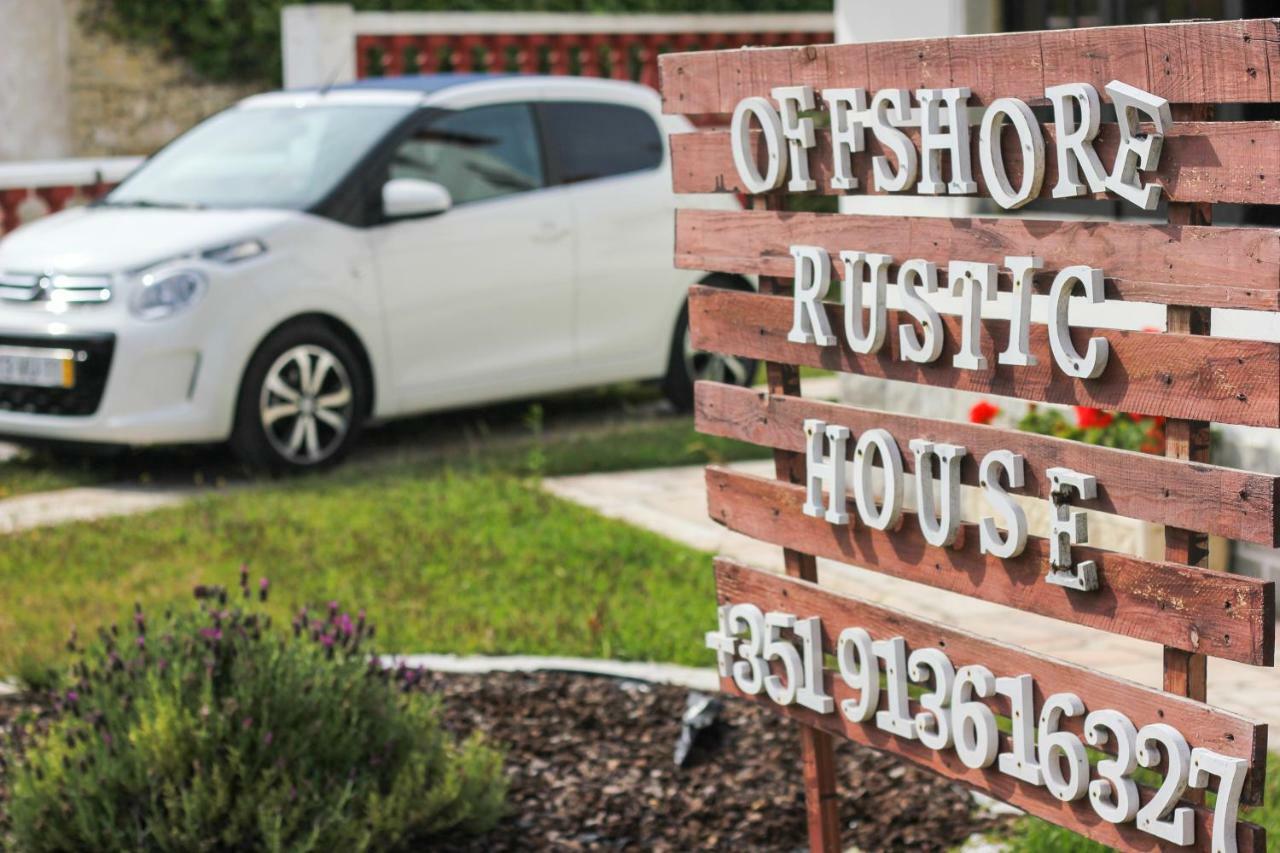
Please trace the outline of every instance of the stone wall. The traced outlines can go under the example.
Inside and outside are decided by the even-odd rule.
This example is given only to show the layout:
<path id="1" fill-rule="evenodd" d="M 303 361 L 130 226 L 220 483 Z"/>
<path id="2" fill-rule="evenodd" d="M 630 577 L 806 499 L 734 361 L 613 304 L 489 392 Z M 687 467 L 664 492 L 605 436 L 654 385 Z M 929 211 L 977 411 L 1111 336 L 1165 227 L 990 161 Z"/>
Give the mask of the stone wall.
<path id="1" fill-rule="evenodd" d="M 118 42 L 102 33 L 87 30 L 81 22 L 76 0 L 61 0 L 68 8 L 69 123 L 70 153 L 74 156 L 148 155 L 194 124 L 249 94 L 262 90 L 264 86 L 211 84 L 198 79 L 182 61 L 165 58 L 156 50 L 146 45 Z M 21 2 L 25 0 L 0 0 L 0 7 L 5 2 Z"/>

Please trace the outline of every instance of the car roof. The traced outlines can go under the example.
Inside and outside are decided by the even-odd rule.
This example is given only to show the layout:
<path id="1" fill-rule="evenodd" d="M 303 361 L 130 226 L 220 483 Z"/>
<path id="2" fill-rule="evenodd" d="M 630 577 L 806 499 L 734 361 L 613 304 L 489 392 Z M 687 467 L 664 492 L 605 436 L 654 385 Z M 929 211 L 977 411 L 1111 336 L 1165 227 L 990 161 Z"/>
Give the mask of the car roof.
<path id="1" fill-rule="evenodd" d="M 437 73 L 367 78 L 331 87 L 335 90 L 385 90 L 410 91 L 432 94 L 455 86 L 498 81 L 522 76 L 532 78 L 540 77 L 542 75 L 521 75 L 506 73 Z"/>
<path id="2" fill-rule="evenodd" d="M 286 102 L 295 105 L 380 103 L 413 106 L 439 105 L 449 107 L 470 105 L 471 101 L 494 95 L 502 97 L 522 96 L 536 100 L 579 97 L 627 103 L 656 110 L 657 94 L 649 87 L 627 81 L 575 76 L 498 73 L 439 73 L 433 74 L 368 78 L 327 87 L 307 87 L 253 95 L 241 102 L 242 106 L 275 106 Z"/>

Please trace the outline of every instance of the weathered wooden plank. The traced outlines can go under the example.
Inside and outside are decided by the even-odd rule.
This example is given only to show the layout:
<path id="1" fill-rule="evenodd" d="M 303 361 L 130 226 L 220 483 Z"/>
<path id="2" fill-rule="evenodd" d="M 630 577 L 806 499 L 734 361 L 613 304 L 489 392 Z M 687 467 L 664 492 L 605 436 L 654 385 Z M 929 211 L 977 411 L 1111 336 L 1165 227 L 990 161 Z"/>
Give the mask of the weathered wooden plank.
<path id="1" fill-rule="evenodd" d="M 1165 690 L 1203 701 L 1207 695 L 1207 661 L 1206 656 L 1167 646 L 1163 649 L 1163 684 Z M 1206 463 L 1211 459 L 1210 425 L 1205 419 L 1191 420 L 1170 419 L 1165 426 L 1165 455 L 1171 458 Z M 1206 565 L 1208 558 L 1208 537 L 1193 528 L 1167 526 L 1164 532 L 1166 559 L 1190 565 Z M 1178 334 L 1208 336 L 1211 330 L 1211 311 L 1191 304 L 1169 306 L 1166 311 L 1167 332 Z M 1212 204 L 1171 203 L 1167 206 L 1170 225 L 1208 225 L 1212 220 Z M 1175 120 L 1204 120 L 1212 118 L 1212 106 L 1178 104 L 1172 110 Z"/>
<path id="2" fill-rule="evenodd" d="M 1073 591 L 1044 582 L 1049 556 L 1049 540 L 1032 536 L 1021 556 L 1003 560 L 979 552 L 977 525 L 966 523 L 955 547 L 941 548 L 926 543 L 914 513 L 905 513 L 900 529 L 882 532 L 857 523 L 852 498 L 846 500 L 855 521 L 840 527 L 804 514 L 805 488 L 711 466 L 706 473 L 709 517 L 734 531 L 779 546 L 1053 618 L 1188 651 L 1260 666 L 1273 665 L 1274 629 L 1273 583 L 1174 563 L 1145 560 L 1085 546 L 1072 546 L 1075 559 L 1097 561 L 1100 588 L 1092 592 Z"/>
<path id="3" fill-rule="evenodd" d="M 899 261 L 919 257 L 944 267 L 950 259 L 1003 264 L 1006 256 L 1033 255 L 1044 258 L 1046 271 L 1037 277 L 1037 288 L 1046 293 L 1055 271 L 1079 263 L 1102 269 L 1107 274 L 1107 298 L 1170 304 L 1280 310 L 1280 230 L 1265 228 L 1159 225 L 1107 222 L 886 216 L 685 209 L 677 210 L 676 267 L 786 277 L 794 275 L 790 245 L 822 245 L 834 260 L 841 249 L 889 254 Z M 1003 289 L 1011 288 L 1006 274 L 1002 277 Z"/>
<path id="4" fill-rule="evenodd" d="M 1216 26 L 1197 30 L 1184 27 L 1148 27 L 1145 32 L 1149 77 L 1148 90 L 1179 105 L 1204 100 L 1200 93 L 1217 93 L 1219 102 L 1267 102 L 1275 97 L 1272 61 L 1275 57 L 1276 29 L 1273 22 L 1260 20 L 1225 21 Z"/>
<path id="5" fill-rule="evenodd" d="M 792 299 L 696 286 L 690 289 L 689 312 L 693 343 L 699 349 L 929 385 L 1055 403 L 1080 405 L 1152 415 L 1269 427 L 1280 427 L 1280 344 L 1185 335 L 1077 328 L 1072 335 L 1078 349 L 1092 336 L 1107 338 L 1111 353 L 1107 368 L 1098 379 L 1084 380 L 1066 376 L 1056 367 L 1047 338 L 1047 326 L 1031 324 L 1028 350 L 1039 360 L 1036 366 L 1018 367 L 997 364 L 997 353 L 1006 349 L 1009 321 L 983 320 L 980 346 L 991 367 L 982 372 L 954 368 L 951 359 L 960 338 L 960 317 L 943 316 L 945 340 L 942 355 L 932 364 L 922 365 L 900 360 L 897 333 L 887 334 L 884 347 L 878 355 L 855 354 L 840 334 L 834 347 L 790 343 L 786 337 L 792 323 Z M 844 329 L 840 305 L 826 305 L 832 329 Z M 909 315 L 891 310 L 888 317 L 889 330 L 911 321 Z"/>
<path id="6" fill-rule="evenodd" d="M 909 89 L 969 86 L 974 104 L 984 105 L 999 97 L 1018 97 L 1030 103 L 1043 103 L 1045 86 L 1075 82 L 1091 83 L 1104 98 L 1104 85 L 1116 79 L 1182 103 L 1266 102 L 1280 99 L 1276 78 L 1280 65 L 1280 25 L 1275 18 L 1254 20 L 1097 28 L 951 37 L 889 42 L 746 49 L 708 53 L 673 53 L 659 57 L 666 113 L 729 113 L 743 96 L 767 96 L 772 86 L 785 85 L 792 79 L 767 70 L 805 62 L 813 69 L 804 79 L 818 89 L 848 87 Z M 869 60 L 864 64 L 847 58 L 861 54 Z"/>
<path id="7" fill-rule="evenodd" d="M 810 847 L 811 853 L 837 853 L 841 850 L 839 805 L 834 756 L 834 744 L 829 733 L 809 727 L 801 726 L 800 736 Z M 765 366 L 769 392 L 782 395 L 799 395 L 801 390 L 799 369 L 791 365 L 766 361 Z M 802 483 L 805 473 L 805 455 L 787 449 L 779 449 L 774 452 L 775 475 L 780 482 Z M 814 555 L 784 548 L 783 553 L 785 570 L 789 576 L 816 583 L 818 579 Z M 777 278 L 762 276 L 760 280 L 761 292 L 782 293 L 783 284 Z M 770 196 L 755 201 L 770 205 L 778 200 Z"/>
<path id="8" fill-rule="evenodd" d="M 1175 122 L 1167 133 L 1158 171 L 1141 173 L 1144 182 L 1162 186 L 1165 196 L 1172 201 L 1280 204 L 1280 122 L 1249 121 L 1245 122 Z M 675 134 L 670 137 L 674 189 L 678 193 L 745 192 L 733 162 L 728 131 L 721 129 Z M 860 184 L 853 191 L 831 189 L 832 163 L 829 132 L 819 129 L 809 158 L 811 174 L 817 184 L 817 193 L 843 195 L 884 194 L 875 188 L 871 172 L 872 158 L 886 153 L 873 135 L 868 134 L 865 151 L 852 156 L 852 172 Z M 1053 151 L 1054 127 L 1043 125 L 1047 155 L 1041 198 L 1049 198 L 1056 183 L 1058 166 Z M 1021 180 L 1022 162 L 1013 134 L 1003 134 L 1002 143 L 1009 180 L 1016 187 Z M 1119 135 L 1114 124 L 1101 127 L 1096 147 L 1104 164 L 1113 161 Z M 972 135 L 973 174 L 979 197 L 988 193 L 977 155 L 978 133 Z M 918 147 L 918 129 L 910 128 L 903 130 Z M 945 159 L 943 173 L 949 180 L 950 158 Z M 753 136 L 759 152 L 759 132 Z M 1091 198 L 1110 198 L 1101 192 Z"/>
<path id="9" fill-rule="evenodd" d="M 1123 711 L 1137 727 L 1162 721 L 1181 731 L 1193 746 L 1201 746 L 1252 762 L 1246 802 L 1256 802 L 1261 768 L 1265 761 L 1266 727 L 1229 712 L 911 616 L 905 613 L 824 590 L 815 584 L 755 570 L 721 557 L 715 563 L 718 605 L 745 602 L 821 620 L 824 653 L 834 654 L 835 639 L 844 627 L 862 627 L 876 640 L 902 636 L 910 648 L 940 648 L 956 667 L 982 663 L 998 675 L 1030 675 L 1034 678 L 1036 708 L 1053 693 L 1075 692 L 1089 710 L 1108 708 Z M 1066 804 L 1054 801 L 1043 789 L 1025 785 L 993 768 L 974 770 L 963 765 L 952 750 L 933 751 L 921 746 L 918 741 L 898 738 L 873 726 L 849 722 L 841 713 L 819 714 L 795 705 L 781 707 L 762 697 L 774 710 L 840 737 L 896 754 L 1048 820 L 1122 849 L 1159 849 L 1157 841 L 1129 824 L 1120 826 L 1105 823 L 1094 814 L 1086 799 Z M 857 695 L 830 671 L 824 681 L 836 705 Z M 1207 849 L 1211 812 L 1197 804 L 1197 844 Z M 1262 850 L 1260 830 L 1243 829 L 1239 837 L 1240 850 Z M 730 677 L 721 681 L 724 691 L 742 696 Z M 1079 732 L 1079 718 L 1068 721 L 1063 728 Z M 996 705 L 996 710 L 1007 715 L 1009 710 Z"/>
<path id="10" fill-rule="evenodd" d="M 1280 476 L 1246 471 L 1082 443 L 1078 441 L 1001 428 L 878 411 L 796 397 L 773 395 L 722 383 L 699 382 L 696 389 L 696 428 L 701 432 L 770 447 L 804 452 L 803 422 L 811 418 L 848 427 L 855 436 L 873 428 L 885 428 L 896 438 L 907 472 L 914 471 L 914 458 L 907 444 L 913 437 L 958 444 L 967 450 L 960 467 L 962 483 L 977 486 L 979 461 L 993 450 L 1010 449 L 1024 457 L 1025 487 L 1017 492 L 1049 499 L 1050 487 L 1044 470 L 1058 465 L 1098 476 L 1098 496 L 1086 505 L 1089 509 L 1195 530 L 1272 547 L 1280 547 Z"/>

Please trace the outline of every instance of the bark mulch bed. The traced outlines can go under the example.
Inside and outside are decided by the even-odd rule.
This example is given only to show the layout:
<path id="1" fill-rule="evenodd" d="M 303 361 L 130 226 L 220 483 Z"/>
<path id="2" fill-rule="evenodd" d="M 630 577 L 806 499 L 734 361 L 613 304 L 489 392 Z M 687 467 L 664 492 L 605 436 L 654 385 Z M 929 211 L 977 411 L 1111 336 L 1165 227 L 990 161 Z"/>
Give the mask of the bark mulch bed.
<path id="1" fill-rule="evenodd" d="M 688 690 L 586 675 L 545 673 L 429 674 L 423 680 L 425 688 L 442 696 L 445 726 L 461 736 L 478 729 L 505 748 L 510 787 L 508 816 L 487 837 L 442 848 L 463 853 L 487 851 L 640 849 L 660 851 L 714 850 L 795 851 L 806 850 L 806 828 L 797 727 L 761 706 L 727 698 L 717 725 L 698 740 L 690 761 L 681 769 L 672 761 Z M 996 825 L 992 818 L 978 815 L 966 790 L 890 756 L 841 741 L 836 751 L 844 845 L 871 850 L 947 850 Z M 19 712 L 40 713 L 41 705 L 16 697 L 0 698 L 0 739 Z M 0 771 L 0 798 L 5 779 Z"/>
<path id="2" fill-rule="evenodd" d="M 431 674 L 427 687 L 443 696 L 446 726 L 461 735 L 478 728 L 506 747 L 510 814 L 489 837 L 453 849 L 462 851 L 647 849 L 677 851 L 703 849 L 796 851 L 806 849 L 806 827 L 797 728 L 761 706 L 727 699 L 713 743 L 696 751 L 686 768 L 676 768 L 672 758 L 688 690 L 565 673 L 494 673 L 486 675 Z M 993 826 L 993 820 L 977 815 L 967 790 L 884 754 L 842 741 L 837 752 L 843 843 L 870 850 L 946 850 Z"/>

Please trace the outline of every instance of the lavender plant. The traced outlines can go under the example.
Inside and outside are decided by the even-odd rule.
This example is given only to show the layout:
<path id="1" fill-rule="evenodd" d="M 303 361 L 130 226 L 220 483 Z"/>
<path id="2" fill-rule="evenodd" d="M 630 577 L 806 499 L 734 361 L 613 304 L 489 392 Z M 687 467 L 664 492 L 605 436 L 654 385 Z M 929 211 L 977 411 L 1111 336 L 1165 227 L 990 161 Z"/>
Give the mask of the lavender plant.
<path id="1" fill-rule="evenodd" d="M 506 792 L 499 753 L 476 738 L 457 744 L 441 729 L 437 700 L 415 686 L 418 672 L 380 668 L 370 647 L 375 632 L 362 611 L 352 617 L 333 602 L 316 614 L 302 608 L 288 632 L 273 630 L 270 618 L 253 607 L 252 597 L 265 601 L 270 587 L 264 578 L 254 591 L 242 569 L 238 606 L 223 587 L 197 587 L 198 608 L 169 611 L 154 621 L 137 606 L 129 627 L 110 626 L 84 651 L 73 634 L 70 644 L 77 660 L 55 695 L 52 724 L 18 734 L 7 809 L 13 846 L 22 850 L 147 850 L 164 851 L 405 849 L 450 836 L 485 832 L 501 815 Z"/>

